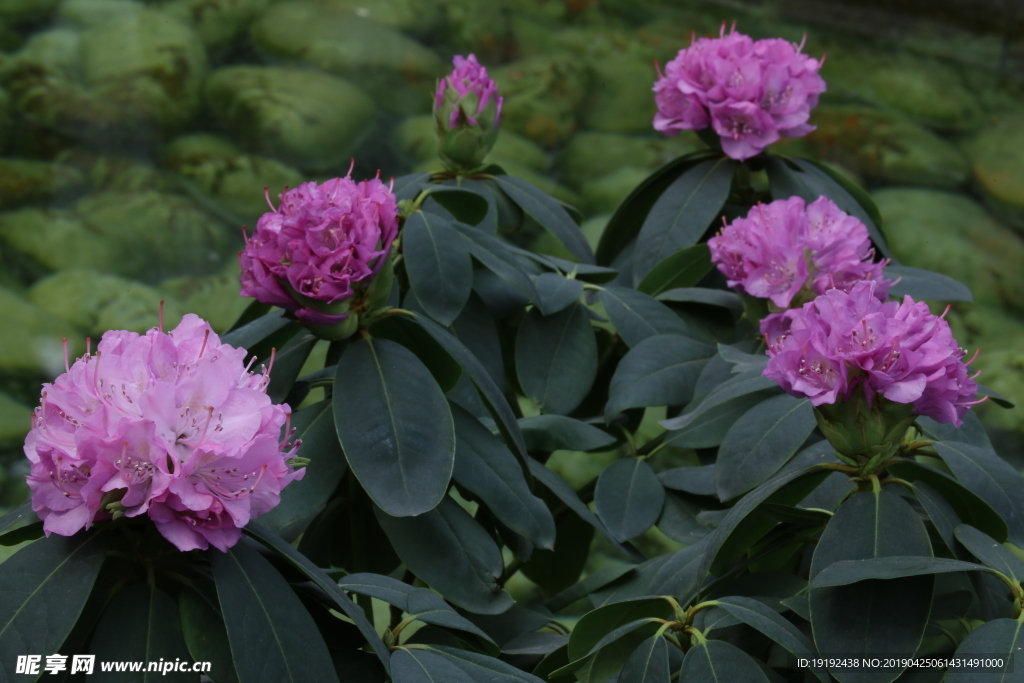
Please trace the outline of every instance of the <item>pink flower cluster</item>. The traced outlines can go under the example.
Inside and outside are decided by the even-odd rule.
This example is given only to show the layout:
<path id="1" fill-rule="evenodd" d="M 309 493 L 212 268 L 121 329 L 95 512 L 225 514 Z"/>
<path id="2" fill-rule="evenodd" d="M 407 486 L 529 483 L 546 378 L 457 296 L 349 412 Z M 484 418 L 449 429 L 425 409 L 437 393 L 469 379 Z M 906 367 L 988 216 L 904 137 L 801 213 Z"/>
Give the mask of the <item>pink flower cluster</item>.
<path id="1" fill-rule="evenodd" d="M 435 111 L 441 109 L 445 103 L 446 97 L 460 103 L 468 95 L 475 97 L 475 105 L 472 112 L 465 111 L 462 106 L 454 106 L 448 114 L 448 128 L 456 128 L 462 116 L 472 125 L 478 125 L 477 119 L 493 100 L 496 105 L 491 128 L 496 128 L 499 122 L 504 98 L 499 96 L 497 85 L 489 76 L 485 67 L 479 64 L 474 54 L 470 54 L 467 58 L 457 54 L 453 59 L 454 71 L 439 80 L 435 96 Z"/>
<path id="2" fill-rule="evenodd" d="M 736 219 L 708 242 L 712 261 L 726 277 L 729 285 L 751 296 L 770 299 L 779 309 L 802 303 L 833 288 L 848 291 L 857 283 L 866 280 L 876 280 L 875 295 L 882 300 L 886 299 L 891 282 L 882 277 L 883 263 L 873 261 L 874 254 L 866 227 L 857 219 L 844 213 L 829 199 L 821 197 L 808 205 L 799 196 L 755 206 L 745 218 Z"/>
<path id="3" fill-rule="evenodd" d="M 776 318 L 776 324 L 767 334 L 769 361 L 763 375 L 776 381 L 790 395 L 809 398 L 815 406 L 848 400 L 857 389 L 862 390 L 869 404 L 878 396 L 900 404 L 913 404 L 914 413 L 959 427 L 977 392 L 978 385 L 968 374 L 964 350 L 958 346 L 945 319 L 932 314 L 924 302 L 915 302 L 907 295 L 902 302 L 883 302 L 878 299 L 875 282 L 859 282 L 848 293 L 835 288 L 800 308 L 789 311 Z"/>
<path id="4" fill-rule="evenodd" d="M 280 206 L 262 216 L 240 255 L 242 295 L 254 297 L 262 302 L 293 310 L 300 321 L 316 325 L 334 324 L 344 319 L 346 314 L 332 314 L 323 310 L 324 306 L 348 300 L 361 285 L 367 285 L 384 263 L 398 230 L 396 198 L 389 187 L 376 178 L 356 183 L 350 178 L 350 174 L 321 183 L 307 182 L 280 195 Z"/>
<path id="5" fill-rule="evenodd" d="M 822 61 L 801 54 L 800 47 L 779 38 L 755 41 L 745 35 L 734 32 L 725 35 L 724 27 L 720 38 L 700 38 L 666 64 L 654 86 L 657 113 L 654 119 L 654 129 L 672 135 L 681 130 L 699 130 L 711 126 L 720 137 L 723 151 L 734 159 L 743 160 L 756 155 L 782 136 L 792 137 L 804 135 L 815 128 L 807 123 L 820 95 L 826 88 L 824 80 L 818 74 Z"/>
<path id="6" fill-rule="evenodd" d="M 247 521 L 277 506 L 283 486 L 303 476 L 305 469 L 295 470 L 287 463 L 297 448 L 281 438 L 288 408 L 272 404 L 266 392 L 270 374 L 252 374 L 244 364 L 245 350 L 222 344 L 208 323 L 190 313 L 169 334 L 154 328 L 144 335 L 123 331 L 105 332 L 95 355 L 85 354 L 51 384 L 46 384 L 23 449 L 32 466 L 27 481 L 32 493 L 32 507 L 43 521 L 46 534 L 70 535 L 110 516 L 109 504 L 118 501 L 125 517 L 148 514 L 162 535 L 182 551 L 207 548 L 210 544 L 224 551 L 237 542 Z"/>

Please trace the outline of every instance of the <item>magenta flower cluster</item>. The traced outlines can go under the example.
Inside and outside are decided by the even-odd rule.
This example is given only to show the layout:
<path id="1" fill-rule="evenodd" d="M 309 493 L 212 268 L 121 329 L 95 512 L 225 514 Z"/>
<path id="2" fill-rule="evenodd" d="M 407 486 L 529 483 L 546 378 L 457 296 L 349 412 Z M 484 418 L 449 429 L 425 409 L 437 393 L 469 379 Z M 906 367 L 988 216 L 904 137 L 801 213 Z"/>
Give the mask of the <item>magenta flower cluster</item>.
<path id="1" fill-rule="evenodd" d="M 282 488 L 305 473 L 287 464 L 298 446 L 281 439 L 288 408 L 272 404 L 266 393 L 270 373 L 250 373 L 244 363 L 245 350 L 223 344 L 205 321 L 190 313 L 169 334 L 154 328 L 144 335 L 123 331 L 105 332 L 94 355 L 86 353 L 52 383 L 45 384 L 23 449 L 32 466 L 27 481 L 32 493 L 32 507 L 43 521 L 46 534 L 71 535 L 118 510 L 129 518 L 147 514 L 162 535 L 183 552 L 212 545 L 223 551 L 235 544 L 248 521 L 278 505 Z"/>
<path id="2" fill-rule="evenodd" d="M 654 119 L 654 129 L 674 136 L 681 130 L 699 130 L 711 126 L 720 137 L 723 151 L 730 157 L 741 160 L 754 156 L 782 136 L 792 137 L 804 135 L 815 128 L 808 123 L 811 111 L 826 88 L 824 80 L 817 74 L 823 62 L 800 53 L 800 47 L 781 39 L 754 40 L 734 31 L 725 35 L 724 28 L 720 38 L 700 38 L 666 64 L 654 86 L 657 113 Z"/>
<path id="3" fill-rule="evenodd" d="M 466 111 L 462 106 L 454 106 L 448 114 L 448 128 L 456 128 L 463 117 L 471 125 L 478 125 L 478 118 L 493 100 L 495 106 L 493 121 L 489 121 L 490 128 L 496 128 L 499 122 L 504 98 L 499 96 L 497 84 L 489 77 L 486 68 L 479 64 L 474 54 L 470 54 L 467 58 L 457 54 L 453 59 L 454 71 L 439 80 L 435 95 L 435 111 L 441 110 L 447 98 L 459 103 L 471 94 L 475 101 L 471 111 Z"/>
<path id="4" fill-rule="evenodd" d="M 347 300 L 368 284 L 384 263 L 398 230 L 397 203 L 391 188 L 376 178 L 356 183 L 350 178 L 350 174 L 321 183 L 307 182 L 281 194 L 279 207 L 263 215 L 240 255 L 242 295 L 254 297 L 260 301 L 294 311 L 300 321 L 316 325 L 340 323 L 347 315 L 324 312 L 326 306 Z"/>
<path id="5" fill-rule="evenodd" d="M 882 300 L 886 300 L 891 282 L 883 278 L 883 263 L 873 261 L 874 255 L 867 229 L 859 220 L 843 212 L 829 199 L 822 197 L 807 205 L 800 196 L 755 206 L 745 218 L 736 219 L 708 241 L 712 261 L 726 277 L 729 285 L 751 296 L 769 299 L 778 308 L 788 308 L 796 301 L 797 305 L 835 288 L 848 292 L 856 283 L 866 280 L 876 280 L 875 295 Z"/>
<path id="6" fill-rule="evenodd" d="M 808 398 L 815 406 L 848 400 L 855 391 L 862 391 L 869 404 L 879 397 L 901 404 L 913 404 L 914 413 L 959 427 L 965 414 L 974 401 L 978 388 L 963 359 L 965 352 L 956 342 L 945 319 L 931 313 L 924 302 L 915 302 L 907 295 L 902 302 L 881 302 L 874 282 L 859 282 L 848 293 L 834 288 L 800 308 L 786 312 L 779 328 L 768 332 L 768 354 L 770 358 L 763 376 L 776 380 L 788 394 Z"/>

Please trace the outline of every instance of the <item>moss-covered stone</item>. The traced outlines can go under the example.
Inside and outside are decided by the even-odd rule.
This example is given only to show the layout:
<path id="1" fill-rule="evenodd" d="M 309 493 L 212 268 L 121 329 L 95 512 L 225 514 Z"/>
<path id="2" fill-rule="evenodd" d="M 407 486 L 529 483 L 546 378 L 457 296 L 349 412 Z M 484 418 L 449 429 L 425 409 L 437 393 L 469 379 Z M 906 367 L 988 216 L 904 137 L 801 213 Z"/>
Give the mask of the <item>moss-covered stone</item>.
<path id="1" fill-rule="evenodd" d="M 1020 228 L 1024 230 L 1024 112 L 1017 111 L 994 118 L 993 124 L 962 143 L 962 147 L 970 159 L 976 184 L 982 191 L 990 206 Z"/>
<path id="2" fill-rule="evenodd" d="M 635 137 L 608 133 L 582 132 L 574 136 L 558 155 L 556 166 L 565 182 L 574 187 L 581 188 L 589 181 L 601 178 L 625 166 L 645 169 L 652 171 L 675 158 L 703 147 L 694 134 L 686 132 L 676 137 Z"/>
<path id="3" fill-rule="evenodd" d="M 32 409 L 24 403 L 0 391 L 0 450 L 17 448 L 22 444 L 26 435 L 31 427 Z"/>
<path id="4" fill-rule="evenodd" d="M 227 130 L 254 152 L 271 155 L 305 170 L 324 170 L 349 159 L 353 149 L 369 131 L 376 110 L 369 97 L 352 83 L 330 75 L 302 69 L 240 66 L 218 69 L 207 80 L 205 91 L 210 108 Z"/>
<path id="5" fill-rule="evenodd" d="M 72 211 L 30 208 L 0 214 L 0 241 L 7 247 L 3 253 L 5 266 L 10 269 L 20 269 L 26 279 L 57 270 L 79 267 L 93 267 L 106 271 L 118 271 L 122 266 L 125 255 L 120 246 L 87 229 Z"/>
<path id="6" fill-rule="evenodd" d="M 68 338 L 72 354 L 83 350 L 79 330 L 34 305 L 16 293 L 6 288 L 0 288 L 0 320 L 4 321 L 0 328 L 0 377 L 12 384 L 20 378 L 30 381 L 36 378 L 51 378 L 64 371 L 64 357 L 61 339 Z M 38 397 L 38 384 L 34 391 Z M 27 392 L 30 396 L 33 392 L 28 388 Z M 25 391 L 19 391 L 18 395 L 24 395 Z"/>
<path id="7" fill-rule="evenodd" d="M 208 50 L 220 50 L 230 45 L 247 32 L 250 23 L 268 7 L 272 0 L 172 0 L 160 6 L 166 13 L 193 24 Z"/>
<path id="8" fill-rule="evenodd" d="M 589 211 L 604 212 L 612 212 L 650 173 L 648 169 L 632 166 L 624 166 L 618 169 L 598 178 L 587 181 L 583 186 L 581 194 L 584 205 Z"/>
<path id="9" fill-rule="evenodd" d="M 22 159 L 0 158 L 0 209 L 7 209 L 33 203 L 62 204 L 84 191 L 86 182 L 82 173 L 73 167 L 41 161 Z"/>
<path id="10" fill-rule="evenodd" d="M 253 300 L 240 296 L 239 280 L 240 270 L 237 260 L 232 260 L 222 272 L 208 276 L 198 276 L 175 278 L 162 282 L 159 287 L 180 302 L 186 311 L 195 313 L 209 322 L 215 331 L 223 334 L 236 320 Z"/>
<path id="11" fill-rule="evenodd" d="M 577 115 L 589 88 L 589 71 L 573 54 L 563 53 L 540 56 L 518 61 L 495 70 L 492 74 L 505 99 L 501 125 L 526 136 L 549 148 L 564 143 L 578 127 Z"/>

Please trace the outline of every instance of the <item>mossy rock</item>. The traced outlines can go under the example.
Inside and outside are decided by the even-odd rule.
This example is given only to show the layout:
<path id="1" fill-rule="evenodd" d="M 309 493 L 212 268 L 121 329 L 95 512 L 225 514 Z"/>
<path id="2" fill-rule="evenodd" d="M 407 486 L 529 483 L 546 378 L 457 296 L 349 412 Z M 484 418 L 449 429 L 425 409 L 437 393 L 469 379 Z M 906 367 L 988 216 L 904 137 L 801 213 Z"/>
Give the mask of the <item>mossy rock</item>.
<path id="1" fill-rule="evenodd" d="M 478 0 L 431 0 L 431 4 L 436 5 L 443 12 L 444 20 L 436 38 L 438 44 L 455 53 L 464 54 L 473 53 L 486 65 L 501 63 L 518 55 L 512 26 L 513 18 L 523 11 L 523 3 L 485 2 Z"/>
<path id="2" fill-rule="evenodd" d="M 64 371 L 64 356 L 61 339 L 68 338 L 71 355 L 75 355 L 84 351 L 84 343 L 78 330 L 73 326 L 34 305 L 12 290 L 0 287 L 0 318 L 5 322 L 0 327 L 0 381 L 6 390 L 21 398 L 26 396 L 39 398 L 39 379 L 50 379 Z"/>
<path id="3" fill-rule="evenodd" d="M 993 124 L 962 143 L 962 147 L 970 159 L 975 181 L 989 205 L 1019 228 L 1024 230 L 1024 127 L 1024 111 L 1018 111 L 995 117 Z"/>
<path id="4" fill-rule="evenodd" d="M 210 75 L 205 87 L 207 101 L 216 118 L 252 152 L 270 155 L 301 169 L 315 171 L 328 169 L 348 160 L 353 150 L 369 131 L 374 121 L 375 107 L 369 97 L 352 83 L 331 75 L 302 69 L 247 66 L 221 68 Z"/>
<path id="5" fill-rule="evenodd" d="M 574 187 L 581 188 L 588 182 L 605 176 L 626 166 L 645 169 L 649 172 L 678 157 L 703 147 L 695 135 L 689 132 L 685 132 L 676 137 L 639 137 L 597 132 L 582 132 L 575 135 L 559 153 L 555 164 L 565 182 Z"/>
<path id="6" fill-rule="evenodd" d="M 135 192 L 152 190 L 169 191 L 179 187 L 171 175 L 162 172 L 152 165 L 130 156 L 103 154 L 86 147 L 72 147 L 61 152 L 55 160 L 58 164 L 76 169 L 94 189 L 103 190 L 131 191 Z"/>
<path id="7" fill-rule="evenodd" d="M 0 391 L 0 450 L 5 450 L 19 448 L 31 427 L 32 415 L 32 409 L 25 403 L 14 398 Z"/>
<path id="8" fill-rule="evenodd" d="M 251 22 L 257 18 L 270 4 L 273 0 L 173 0 L 161 5 L 161 9 L 170 15 L 192 24 L 209 50 L 222 50 L 229 46 L 245 34 Z"/>
<path id="9" fill-rule="evenodd" d="M 67 203 L 85 190 L 86 182 L 84 175 L 74 167 L 42 161 L 22 159 L 0 158 L 0 209 L 8 209 L 35 203 L 44 203 L 48 205 L 58 205 Z"/>
<path id="10" fill-rule="evenodd" d="M 978 204 L 963 195 L 925 189 L 882 189 L 872 195 L 883 217 L 883 229 L 894 256 L 907 265 L 928 269 L 953 277 L 971 288 L 976 303 L 1024 311 L 1024 243 L 1015 232 L 996 221 Z"/>
<path id="11" fill-rule="evenodd" d="M 240 270 L 237 260 L 232 260 L 222 272 L 213 275 L 184 277 L 170 279 L 160 283 L 159 288 L 181 302 L 184 310 L 195 313 L 209 322 L 215 331 L 222 333 L 229 329 L 253 300 L 241 296 L 239 278 Z"/>
<path id="12" fill-rule="evenodd" d="M 23 279 L 30 280 L 50 272 L 74 267 L 93 267 L 107 271 L 117 271 L 124 268 L 128 256 L 120 245 L 86 228 L 72 211 L 66 210 L 27 208 L 0 214 L 0 240 L 7 248 L 3 251 L 5 268 L 17 270 Z"/>
<path id="13" fill-rule="evenodd" d="M 612 212 L 650 173 L 648 169 L 632 166 L 623 166 L 615 171 L 587 182 L 583 185 L 581 194 L 584 204 L 588 210 L 599 212 Z"/>
<path id="14" fill-rule="evenodd" d="M 531 139 L 548 148 L 559 146 L 568 140 L 578 127 L 578 113 L 589 88 L 589 70 L 573 55 L 566 53 L 540 56 L 518 61 L 495 70 L 492 74 L 505 99 L 502 115 L 502 125 Z"/>

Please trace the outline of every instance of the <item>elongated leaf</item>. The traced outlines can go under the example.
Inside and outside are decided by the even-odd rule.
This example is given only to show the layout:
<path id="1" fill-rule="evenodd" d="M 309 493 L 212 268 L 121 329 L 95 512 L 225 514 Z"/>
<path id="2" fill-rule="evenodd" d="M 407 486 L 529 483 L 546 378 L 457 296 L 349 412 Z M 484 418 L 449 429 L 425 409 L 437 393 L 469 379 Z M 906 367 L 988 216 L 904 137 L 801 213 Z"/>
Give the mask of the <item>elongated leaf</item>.
<path id="1" fill-rule="evenodd" d="M 778 395 L 773 389 L 770 388 L 738 396 L 701 411 L 699 419 L 687 419 L 686 424 L 680 428 L 669 431 L 664 438 L 667 444 L 683 448 L 708 448 L 720 446 L 731 428 L 742 415 L 755 406 L 769 398 Z"/>
<path id="2" fill-rule="evenodd" d="M 601 638 L 591 649 L 591 654 L 643 628 L 663 624 L 666 620 L 654 617 L 646 617 L 629 622 L 614 629 Z"/>
<path id="3" fill-rule="evenodd" d="M 568 278 L 556 273 L 547 272 L 535 277 L 533 282 L 539 298 L 537 303 L 543 315 L 551 315 L 565 309 L 579 299 L 584 289 L 582 281 Z"/>
<path id="4" fill-rule="evenodd" d="M 173 662 L 178 659 L 188 660 L 189 656 L 182 634 L 177 605 L 169 594 L 145 584 L 135 584 L 115 596 L 110 602 L 93 635 L 90 650 L 100 662 L 120 661 Z M 137 681 L 141 683 L 153 683 L 160 681 L 179 683 L 195 681 L 195 675 L 188 672 L 166 672 L 145 670 L 139 673 L 104 672 L 98 666 L 93 679 L 100 682 Z"/>
<path id="5" fill-rule="evenodd" d="M 756 486 L 776 472 L 796 453 L 817 426 L 812 407 L 807 399 L 798 399 L 786 394 L 770 398 L 752 408 L 739 418 L 725 437 L 719 451 L 715 474 L 717 494 L 722 501 L 730 500 Z"/>
<path id="6" fill-rule="evenodd" d="M 715 464 L 693 467 L 679 467 L 659 472 L 658 477 L 664 487 L 697 495 L 711 496 L 715 494 Z"/>
<path id="7" fill-rule="evenodd" d="M 755 660 L 731 643 L 719 640 L 708 640 L 697 645 L 690 649 L 684 658 L 679 677 L 679 681 L 700 681 L 704 683 L 733 683 L 739 681 L 746 683 L 768 683 L 768 679 Z"/>
<path id="8" fill-rule="evenodd" d="M 618 678 L 618 683 L 670 683 L 669 654 L 667 640 L 661 635 L 654 635 L 643 641 L 626 662 Z"/>
<path id="9" fill-rule="evenodd" d="M 740 313 L 743 309 L 742 301 L 736 293 L 726 290 L 695 287 L 680 287 L 661 292 L 657 296 L 657 300 L 681 303 L 696 303 L 725 308 Z"/>
<path id="10" fill-rule="evenodd" d="M 530 311 L 520 327 L 515 344 L 516 374 L 526 395 L 548 413 L 567 414 L 576 408 L 589 392 L 597 373 L 598 351 L 596 339 L 585 308 L 580 304 L 574 304 L 565 310 L 550 316 L 544 316 L 535 310 Z"/>
<path id="11" fill-rule="evenodd" d="M 1002 545 L 982 532 L 969 525 L 960 525 L 954 531 L 956 537 L 981 563 L 998 571 L 1011 578 L 1018 583 L 1024 581 L 1024 562 Z"/>
<path id="12" fill-rule="evenodd" d="M 32 502 L 29 500 L 19 505 L 0 517 L 0 532 L 5 531 L 26 518 L 31 516 L 32 520 L 38 519 L 32 509 Z"/>
<path id="13" fill-rule="evenodd" d="M 1018 620 L 1005 618 L 992 620 L 982 625 L 970 633 L 959 645 L 954 655 L 956 659 L 964 660 L 964 666 L 949 668 L 943 680 L 947 683 L 972 683 L 985 680 L 998 681 L 1002 683 L 1020 683 L 1024 678 L 1024 669 L 1021 665 L 1021 657 L 1024 652 L 1024 638 L 1021 633 L 1024 623 Z M 1002 659 L 1002 667 L 979 669 L 970 661 L 977 658 L 986 659 Z"/>
<path id="14" fill-rule="evenodd" d="M 540 679 L 497 659 L 471 652 L 438 645 L 421 648 L 401 648 L 396 651 L 393 658 L 393 683 L 479 683 L 484 680 L 490 683 L 544 683 Z"/>
<path id="15" fill-rule="evenodd" d="M 57 652 L 81 614 L 105 557 L 108 538 L 103 530 L 77 534 L 71 537 L 53 535 L 30 544 L 0 564 L 0 679 L 15 680 L 15 667 L 18 655 Z"/>
<path id="16" fill-rule="evenodd" d="M 294 337 L 276 353 L 270 381 L 267 390 L 268 395 L 274 403 L 283 403 L 288 396 L 302 368 L 318 340 L 310 333 L 303 331 Z"/>
<path id="17" fill-rule="evenodd" d="M 608 433 L 589 424 L 564 416 L 551 414 L 534 416 L 519 419 L 519 423 L 528 448 L 532 450 L 552 451 L 561 449 L 583 451 L 591 451 L 606 448 L 615 443 L 616 439 Z"/>
<path id="18" fill-rule="evenodd" d="M 890 296 L 895 297 L 910 295 L 916 300 L 949 301 L 973 301 L 973 296 L 969 288 L 950 277 L 930 271 L 899 265 L 888 265 L 885 269 L 885 277 L 894 281 L 898 280 L 890 290 Z"/>
<path id="19" fill-rule="evenodd" d="M 378 521 L 390 540 L 395 551 L 411 572 L 442 593 L 446 599 L 470 611 L 482 614 L 498 614 L 506 610 L 513 602 L 508 593 L 498 587 L 496 580 L 504 569 L 500 551 L 486 531 L 464 510 L 450 498 L 445 498 L 439 506 L 428 512 L 415 517 L 394 517 L 376 509 Z"/>
<path id="20" fill-rule="evenodd" d="M 301 455 L 310 459 L 303 478 L 288 485 L 281 493 L 281 501 L 279 505 L 261 517 L 261 522 L 278 532 L 290 525 L 314 515 L 322 509 L 339 483 L 348 467 L 335 430 L 333 411 L 329 399 L 307 407 L 296 413 L 292 423 L 296 431 L 296 437 L 302 440 Z"/>
<path id="21" fill-rule="evenodd" d="M 452 408 L 457 437 L 455 467 L 453 477 L 458 483 L 477 496 L 505 526 L 528 539 L 534 546 L 549 549 L 554 547 L 555 523 L 551 513 L 543 501 L 534 495 L 519 463 L 507 447 L 472 415 L 454 404 Z"/>
<path id="22" fill-rule="evenodd" d="M 657 335 L 645 339 L 630 350 L 620 362 L 612 378 L 609 390 L 609 400 L 605 409 L 605 417 L 608 422 L 621 411 L 636 407 L 685 405 L 692 398 L 697 379 L 706 362 L 716 352 L 713 347 L 679 335 Z"/>
<path id="23" fill-rule="evenodd" d="M 966 443 L 951 441 L 941 441 L 933 446 L 962 484 L 992 506 L 1006 523 L 1008 530 L 1008 540 L 1024 548 L 1024 480 L 1018 472 L 990 449 Z"/>
<path id="24" fill-rule="evenodd" d="M 553 612 L 557 612 L 588 596 L 595 591 L 600 589 L 632 571 L 635 565 L 619 564 L 602 568 L 584 578 L 579 582 L 557 594 L 545 603 L 546 607 Z"/>
<path id="25" fill-rule="evenodd" d="M 370 335 L 377 339 L 385 339 L 396 342 L 410 351 L 420 360 L 434 378 L 442 392 L 448 392 L 457 384 L 462 375 L 462 368 L 441 345 L 436 342 L 423 328 L 410 319 L 400 316 L 391 315 L 379 318 L 373 322 L 369 329 Z M 420 304 L 414 296 L 406 299 L 409 306 Z"/>
<path id="26" fill-rule="evenodd" d="M 677 288 L 693 287 L 708 273 L 714 268 L 710 258 L 710 250 L 706 244 L 697 244 L 678 251 L 666 257 L 654 266 L 637 286 L 638 290 L 652 296 L 657 296 L 663 292 Z"/>
<path id="27" fill-rule="evenodd" d="M 402 232 L 402 251 L 411 288 L 419 302 L 430 316 L 447 326 L 456 318 L 470 296 L 472 285 L 472 267 L 469 246 L 461 234 L 439 216 L 416 211 L 406 219 Z"/>
<path id="28" fill-rule="evenodd" d="M 914 492 L 935 528 L 947 547 L 959 559 L 963 554 L 955 538 L 955 529 L 961 525 L 961 521 L 954 508 L 940 493 L 923 481 L 913 484 Z"/>
<path id="29" fill-rule="evenodd" d="M 665 498 L 664 489 L 656 474 L 645 461 L 635 458 L 629 458 L 613 462 L 603 471 L 598 480 L 595 493 L 595 506 L 599 517 L 616 539 L 623 542 L 641 534 L 651 527 L 660 517 Z"/>
<path id="30" fill-rule="evenodd" d="M 315 623 L 287 582 L 258 552 L 244 544 L 239 544 L 224 553 L 210 552 L 210 558 L 215 582 L 239 682 L 296 683 L 312 681 L 338 681 L 330 656 Z"/>
<path id="31" fill-rule="evenodd" d="M 901 578 L 958 572 L 991 572 L 989 568 L 980 564 L 945 558 L 916 556 L 887 556 L 885 557 L 840 561 L 829 565 L 813 578 L 810 584 L 811 588 L 843 586 L 869 580 L 878 579 L 892 580 Z"/>
<path id="32" fill-rule="evenodd" d="M 511 255 L 508 247 L 498 239 L 469 226 L 459 223 L 453 225 L 459 233 L 471 243 L 470 254 L 486 268 L 508 285 L 520 293 L 527 301 L 536 302 L 538 298 L 537 293 L 529 276 L 515 261 Z"/>
<path id="33" fill-rule="evenodd" d="M 662 334 L 689 336 L 685 323 L 666 306 L 639 291 L 623 287 L 607 286 L 600 291 L 599 298 L 618 334 L 628 346 L 632 347 L 649 337 Z"/>
<path id="34" fill-rule="evenodd" d="M 386 340 L 361 339 L 351 344 L 338 362 L 333 403 L 336 429 L 350 467 L 373 501 L 394 517 L 420 514 L 436 507 L 446 493 L 454 465 L 455 433 L 449 405 L 433 377 L 415 355 L 397 343 Z"/>
<path id="35" fill-rule="evenodd" d="M 248 323 L 220 337 L 222 342 L 237 347 L 245 348 L 250 356 L 255 355 L 261 359 L 268 357 L 271 347 L 282 348 L 302 327 L 284 317 L 280 309 L 272 309 L 271 312 Z"/>
<path id="36" fill-rule="evenodd" d="M 593 252 L 576 223 L 560 203 L 529 183 L 519 178 L 505 175 L 494 178 L 498 185 L 522 210 L 544 228 L 550 232 L 581 262 L 591 264 L 595 262 Z"/>
<path id="37" fill-rule="evenodd" d="M 454 185 L 435 185 L 430 188 L 430 198 L 442 206 L 458 220 L 474 226 L 480 223 L 489 214 L 489 204 L 487 198 L 479 192 Z"/>
<path id="38" fill-rule="evenodd" d="M 660 424 L 667 429 L 674 430 L 681 430 L 711 411 L 738 397 L 744 396 L 767 389 L 778 388 L 775 381 L 761 376 L 759 371 L 738 374 L 727 380 L 715 388 L 696 404 L 677 417 L 661 421 Z"/>
<path id="39" fill-rule="evenodd" d="M 604 637 L 619 627 L 641 619 L 650 618 L 668 618 L 672 613 L 672 608 L 665 599 L 658 597 L 646 597 L 599 607 L 583 616 L 572 631 L 569 643 L 569 653 L 570 661 L 577 661 L 589 655 Z"/>
<path id="40" fill-rule="evenodd" d="M 258 521 L 251 521 L 245 528 L 245 533 L 262 544 L 275 552 L 314 583 L 319 588 L 329 595 L 335 602 L 338 610 L 343 612 L 356 626 L 370 645 L 386 670 L 388 670 L 390 655 L 362 608 L 358 607 L 339 587 L 336 582 L 296 549 Z"/>
<path id="41" fill-rule="evenodd" d="M 43 521 L 37 521 L 4 533 L 0 537 L 0 546 L 11 547 L 29 541 L 38 539 L 44 537 Z"/>
<path id="42" fill-rule="evenodd" d="M 415 198 L 428 182 L 433 174 L 429 172 L 416 172 L 395 178 L 392 191 L 399 200 Z"/>
<path id="43" fill-rule="evenodd" d="M 646 275 L 663 259 L 677 251 L 696 244 L 720 212 L 729 194 L 736 162 L 725 157 L 702 161 L 679 176 L 657 200 L 647 216 L 640 231 L 634 256 L 635 268 L 635 282 L 639 284 Z"/>
<path id="44" fill-rule="evenodd" d="M 783 617 L 760 601 L 748 597 L 732 596 L 716 599 L 717 606 L 732 616 L 762 633 L 799 658 L 813 657 L 816 651 L 813 645 L 799 630 Z M 830 679 L 826 671 L 820 667 L 813 667 L 812 672 L 824 683 L 828 683 Z"/>
<path id="45" fill-rule="evenodd" d="M 178 603 L 182 634 L 189 653 L 195 661 L 211 662 L 211 670 L 206 674 L 216 683 L 237 683 L 238 679 L 231 656 L 230 646 L 225 625 L 222 618 L 210 604 L 196 590 L 184 589 L 179 596 Z"/>

